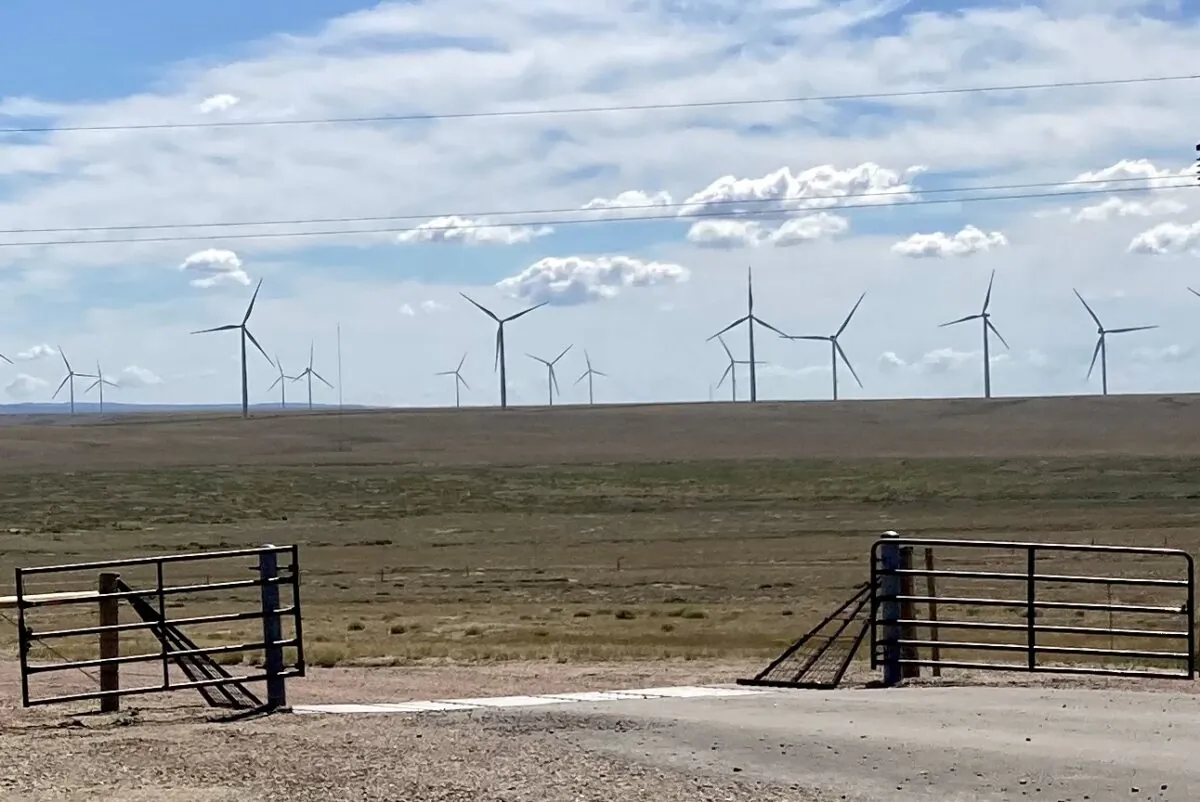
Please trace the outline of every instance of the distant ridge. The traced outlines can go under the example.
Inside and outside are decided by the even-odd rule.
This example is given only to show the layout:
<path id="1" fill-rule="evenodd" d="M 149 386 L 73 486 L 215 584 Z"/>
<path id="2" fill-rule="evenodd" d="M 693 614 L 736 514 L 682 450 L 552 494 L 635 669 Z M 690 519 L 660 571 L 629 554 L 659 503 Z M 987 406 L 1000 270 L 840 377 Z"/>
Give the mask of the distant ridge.
<path id="1" fill-rule="evenodd" d="M 104 416 L 126 414 L 197 412 L 241 412 L 241 404 L 157 404 L 119 403 L 106 400 L 103 412 Z M 21 403 L 0 404 L 0 415 L 40 415 L 69 414 L 70 408 L 68 403 L 25 402 Z M 101 414 L 98 403 L 76 401 L 76 415 Z M 250 409 L 261 412 L 283 412 L 278 403 L 250 404 Z M 337 404 L 313 404 L 313 411 L 329 412 L 338 410 Z M 308 404 L 304 403 L 287 404 L 286 411 L 308 411 Z M 345 405 L 344 410 L 373 408 L 360 405 Z"/>

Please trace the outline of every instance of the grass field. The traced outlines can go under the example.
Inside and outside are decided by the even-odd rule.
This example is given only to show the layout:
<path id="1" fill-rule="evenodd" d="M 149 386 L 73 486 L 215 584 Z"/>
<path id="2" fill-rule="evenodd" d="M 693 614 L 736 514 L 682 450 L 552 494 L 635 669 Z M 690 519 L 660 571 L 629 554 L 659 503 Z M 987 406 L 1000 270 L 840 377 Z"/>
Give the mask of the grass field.
<path id="1" fill-rule="evenodd" d="M 305 633 L 310 663 L 327 666 L 352 660 L 611 659 L 772 655 L 867 579 L 869 544 L 885 529 L 912 535 L 1114 543 L 1194 548 L 1200 520 L 1200 438 L 1195 437 L 1200 401 L 1194 398 L 1112 398 L 572 408 L 292 415 L 245 421 L 227 417 L 119 419 L 87 423 L 6 421 L 0 427 L 0 583 L 11 593 L 12 567 L 259 544 L 300 544 L 304 574 Z M 253 627 L 225 627 L 198 638 L 206 642 L 254 640 Z M 237 599 L 204 601 L 202 611 L 223 610 Z M 2 627 L 0 643 L 12 644 L 14 629 Z M 197 615 L 198 598 L 176 602 Z M 130 584 L 153 582 L 131 571 Z M 94 645 L 64 647 L 91 655 Z"/>

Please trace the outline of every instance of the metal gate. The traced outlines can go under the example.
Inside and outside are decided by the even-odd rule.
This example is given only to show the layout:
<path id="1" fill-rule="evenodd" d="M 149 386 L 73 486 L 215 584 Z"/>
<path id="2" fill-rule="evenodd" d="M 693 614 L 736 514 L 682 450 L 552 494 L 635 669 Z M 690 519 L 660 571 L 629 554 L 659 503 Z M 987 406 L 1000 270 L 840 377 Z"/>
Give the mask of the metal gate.
<path id="1" fill-rule="evenodd" d="M 297 547 L 268 545 L 256 548 L 180 554 L 16 569 L 16 596 L 0 598 L 0 605 L 17 609 L 22 703 L 24 707 L 98 699 L 104 712 L 117 711 L 121 697 L 195 688 L 210 705 L 242 709 L 278 709 L 286 706 L 285 679 L 305 674 L 299 587 L 300 572 Z M 36 695 L 30 691 L 32 678 L 60 672 L 78 672 L 90 675 L 100 686 L 94 690 Z M 240 642 L 199 645 L 184 629 L 195 634 L 207 625 L 235 626 L 241 621 L 262 629 Z M 152 684 L 126 685 L 121 682 L 120 667 L 159 664 Z M 221 665 L 255 653 L 261 654 L 261 667 L 235 675 Z M 171 617 L 172 608 L 194 604 L 207 606 L 212 612 Z M 52 661 L 30 659 L 35 644 L 60 658 Z M 267 697 L 265 704 L 247 687 L 248 683 L 265 682 Z M 89 652 L 98 642 L 98 655 L 81 659 L 63 651 Z M 73 588 L 37 593 L 38 584 Z M 132 653 L 122 654 L 122 637 L 130 638 Z M 129 610 L 128 620 L 122 621 L 121 610 Z M 168 572 L 183 575 L 171 582 Z M 96 623 L 81 624 L 80 615 Z M 172 677 L 172 669 L 180 670 L 182 677 Z M 281 589 L 290 591 L 281 599 Z"/>
<path id="2" fill-rule="evenodd" d="M 920 675 L 920 668 L 1010 671 L 1189 679 L 1196 675 L 1194 560 L 1188 552 L 1166 548 L 1004 541 L 906 538 L 889 533 L 875 542 L 871 550 L 871 667 L 883 667 L 885 686 Z M 1016 654 L 1020 661 L 990 661 L 988 654 Z M 915 560 L 920 548 L 924 562 Z"/>

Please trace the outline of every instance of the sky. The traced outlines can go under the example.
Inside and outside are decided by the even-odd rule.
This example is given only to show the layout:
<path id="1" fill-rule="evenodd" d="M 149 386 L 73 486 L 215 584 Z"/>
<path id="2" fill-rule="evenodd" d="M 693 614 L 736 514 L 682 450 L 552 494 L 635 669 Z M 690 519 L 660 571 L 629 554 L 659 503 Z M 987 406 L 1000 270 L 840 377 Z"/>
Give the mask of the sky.
<path id="1" fill-rule="evenodd" d="M 1159 0 L 979 0 L 955 6 L 936 0 L 620 0 L 614 3 L 306 0 L 198 5 L 124 0 L 119 13 L 90 1 L 8 0 L 0 30 L 0 347 L 0 402 L 47 401 L 63 377 L 62 351 L 77 371 L 107 376 L 106 400 L 139 403 L 235 404 L 240 398 L 237 332 L 189 333 L 239 321 L 261 280 L 249 330 L 290 377 L 312 364 L 353 405 L 434 406 L 454 404 L 454 369 L 463 358 L 463 404 L 496 405 L 495 326 L 463 293 L 503 317 L 546 304 L 505 327 L 510 404 L 545 404 L 548 360 L 572 346 L 556 367 L 561 403 L 586 403 L 590 359 L 597 403 L 729 399 L 728 357 L 711 335 L 746 314 L 747 274 L 752 267 L 756 315 L 779 331 L 756 329 L 759 399 L 824 399 L 831 394 L 830 345 L 778 335 L 831 335 L 866 293 L 839 341 L 863 386 L 839 366 L 842 398 L 957 397 L 983 393 L 981 321 L 939 325 L 980 311 L 993 270 L 991 371 L 995 396 L 1099 393 L 1101 370 L 1086 378 L 1098 328 L 1073 291 L 1078 291 L 1108 328 L 1158 327 L 1108 336 L 1110 392 L 1200 392 L 1200 250 L 1200 189 L 1194 164 L 1200 133 L 1200 79 L 998 91 L 946 90 L 1195 75 L 1200 42 L 1200 4 Z M 277 369 L 250 347 L 250 399 L 278 400 Z M 736 361 L 749 360 L 745 326 L 722 335 Z M 335 404 L 339 392 L 317 382 L 314 401 Z M 736 365 L 739 399 L 748 396 L 747 364 Z M 291 401 L 305 396 L 303 383 L 288 384 Z"/>

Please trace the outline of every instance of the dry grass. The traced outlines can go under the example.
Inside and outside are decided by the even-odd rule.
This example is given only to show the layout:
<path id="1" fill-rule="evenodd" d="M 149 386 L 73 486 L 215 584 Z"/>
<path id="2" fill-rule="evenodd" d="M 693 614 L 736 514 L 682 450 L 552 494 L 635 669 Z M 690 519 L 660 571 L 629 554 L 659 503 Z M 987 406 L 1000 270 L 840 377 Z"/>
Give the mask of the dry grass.
<path id="1" fill-rule="evenodd" d="M 0 428 L 0 526 L 7 527 L 0 567 L 6 585 L 13 566 L 273 543 L 299 543 L 304 571 L 305 633 L 310 664 L 333 665 L 349 661 L 549 659 L 567 661 L 645 658 L 765 657 L 790 641 L 866 578 L 868 545 L 880 531 L 893 528 L 913 535 L 1090 541 L 1190 548 L 1195 538 L 1200 487 L 1200 440 L 1184 436 L 1200 413 L 1197 399 L 1136 398 L 726 405 L 536 410 L 288 415 L 261 420 L 148 418 L 87 424 L 12 422 Z M 254 641 L 253 626 L 224 626 L 193 633 L 204 643 Z M 172 580 L 235 578 L 200 566 L 170 574 Z M 204 601 L 204 610 L 232 609 L 241 596 Z M 92 654 L 94 645 L 62 643 L 67 654 Z M 130 585 L 152 586 L 152 576 L 128 572 Z M 182 598 L 175 609 L 195 611 L 201 599 Z M 41 627 L 62 623 L 60 613 L 44 612 Z M 241 564 L 224 568 L 246 578 Z"/>

